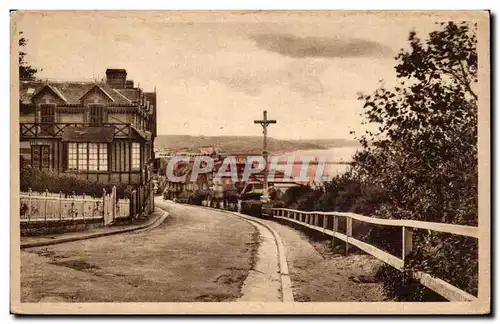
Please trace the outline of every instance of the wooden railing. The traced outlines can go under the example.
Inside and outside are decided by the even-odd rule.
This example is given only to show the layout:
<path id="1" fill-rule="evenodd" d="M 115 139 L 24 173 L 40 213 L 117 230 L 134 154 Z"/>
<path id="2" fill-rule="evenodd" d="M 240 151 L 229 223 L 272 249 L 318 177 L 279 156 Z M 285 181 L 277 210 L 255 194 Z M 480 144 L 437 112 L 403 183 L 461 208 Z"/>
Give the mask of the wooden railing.
<path id="1" fill-rule="evenodd" d="M 346 252 L 347 254 L 350 245 L 354 246 L 399 270 L 404 272 L 405 259 L 412 249 L 413 229 L 421 229 L 446 233 L 475 238 L 478 239 L 478 227 L 409 220 L 403 220 L 381 219 L 364 216 L 352 213 L 340 212 L 301 211 L 283 208 L 272 208 L 271 213 L 274 218 L 282 219 L 297 224 L 301 225 L 325 234 L 331 236 L 334 244 L 336 238 L 345 242 Z M 401 257 L 397 257 L 370 244 L 359 240 L 353 237 L 352 226 L 354 220 L 370 224 L 397 227 L 401 228 L 402 245 L 402 249 Z M 425 286 L 451 301 L 476 301 L 476 297 L 456 287 L 441 279 L 432 276 L 426 273 L 417 271 L 411 274 L 413 277 Z M 344 233 L 339 232 L 339 218 L 344 218 L 346 223 L 345 229 Z"/>
<path id="2" fill-rule="evenodd" d="M 64 131 L 68 127 L 93 126 L 112 127 L 114 128 L 114 137 L 127 137 L 131 136 L 131 125 L 122 123 L 106 123 L 102 124 L 82 123 L 19 123 L 20 131 L 20 137 L 23 138 L 50 137 L 61 137 Z"/>

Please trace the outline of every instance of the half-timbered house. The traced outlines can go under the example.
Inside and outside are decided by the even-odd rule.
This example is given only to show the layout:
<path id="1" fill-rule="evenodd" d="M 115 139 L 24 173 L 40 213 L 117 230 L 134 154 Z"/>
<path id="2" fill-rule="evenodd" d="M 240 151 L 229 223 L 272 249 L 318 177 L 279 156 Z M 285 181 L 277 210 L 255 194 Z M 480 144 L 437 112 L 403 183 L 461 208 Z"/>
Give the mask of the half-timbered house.
<path id="1" fill-rule="evenodd" d="M 132 185 L 143 185 L 149 181 L 153 159 L 153 142 L 156 135 L 156 92 L 146 92 L 135 86 L 133 81 L 127 79 L 127 72 L 123 69 L 107 69 L 105 82 L 54 82 L 39 80 L 33 81 L 20 81 L 20 154 L 29 161 L 33 167 L 78 175 L 92 181 L 107 183 L 126 183 Z"/>

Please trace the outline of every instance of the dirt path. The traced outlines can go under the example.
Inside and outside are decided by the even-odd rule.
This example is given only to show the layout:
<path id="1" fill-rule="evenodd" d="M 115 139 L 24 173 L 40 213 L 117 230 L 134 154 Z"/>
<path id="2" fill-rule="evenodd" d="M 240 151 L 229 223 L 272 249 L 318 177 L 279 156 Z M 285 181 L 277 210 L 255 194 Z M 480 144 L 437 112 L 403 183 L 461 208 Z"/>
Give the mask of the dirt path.
<path id="1" fill-rule="evenodd" d="M 46 302 L 55 301 L 78 302 L 182 302 L 205 301 L 234 301 L 241 297 L 242 286 L 254 264 L 254 256 L 259 246 L 257 229 L 245 221 L 218 211 L 212 211 L 187 208 L 181 205 L 157 203 L 159 207 L 168 209 L 170 215 L 164 223 L 154 229 L 138 233 L 123 234 L 44 247 L 26 249 L 21 252 L 21 302 Z"/>
<path id="2" fill-rule="evenodd" d="M 385 297 L 382 290 L 382 284 L 375 279 L 375 273 L 382 262 L 369 255 L 361 254 L 351 254 L 345 257 L 340 249 L 335 252 L 331 250 L 329 242 L 313 242 L 303 233 L 290 227 L 271 221 L 264 222 L 279 233 L 285 247 L 287 261 L 293 288 L 295 302 L 304 302 L 308 301 L 317 302 L 352 301 L 384 301 Z"/>

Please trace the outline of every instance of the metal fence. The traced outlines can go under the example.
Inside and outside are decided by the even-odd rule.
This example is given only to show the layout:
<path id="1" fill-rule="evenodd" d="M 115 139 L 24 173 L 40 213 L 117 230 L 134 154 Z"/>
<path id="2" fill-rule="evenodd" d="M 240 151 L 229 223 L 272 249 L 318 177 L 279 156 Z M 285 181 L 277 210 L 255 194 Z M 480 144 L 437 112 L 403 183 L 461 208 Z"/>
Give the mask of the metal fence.
<path id="1" fill-rule="evenodd" d="M 103 190 L 103 196 L 97 198 L 83 195 L 79 196 L 73 195 L 68 196 L 62 193 L 51 193 L 47 191 L 42 193 L 29 191 L 20 193 L 20 219 L 22 223 L 31 222 L 46 222 L 70 220 L 82 220 L 103 219 L 106 226 L 117 218 L 126 218 L 130 216 L 130 199 L 116 199 L 116 189 L 114 186 L 112 191 L 108 193 Z"/>

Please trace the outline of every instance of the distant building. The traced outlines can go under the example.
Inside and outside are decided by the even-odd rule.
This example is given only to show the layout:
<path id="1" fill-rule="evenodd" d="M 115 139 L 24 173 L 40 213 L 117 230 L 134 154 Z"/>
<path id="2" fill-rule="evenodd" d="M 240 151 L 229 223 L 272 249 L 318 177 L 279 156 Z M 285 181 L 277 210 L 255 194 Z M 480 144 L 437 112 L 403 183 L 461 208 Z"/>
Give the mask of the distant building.
<path id="1" fill-rule="evenodd" d="M 156 92 L 146 92 L 135 86 L 133 80 L 127 80 L 127 72 L 123 69 L 106 69 L 106 82 L 54 82 L 38 80 L 20 81 L 20 140 L 21 154 L 33 167 L 58 172 L 70 173 L 89 180 L 104 183 L 126 183 L 132 185 L 143 185 L 149 182 L 151 176 L 150 172 L 153 161 L 153 143 L 156 136 L 156 125 L 157 99 Z"/>

